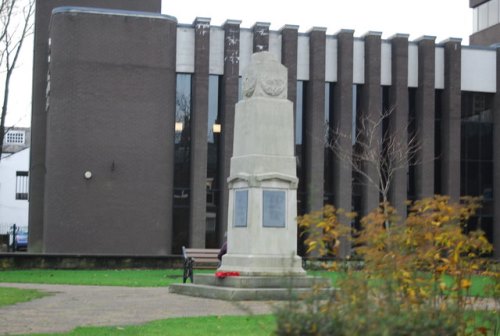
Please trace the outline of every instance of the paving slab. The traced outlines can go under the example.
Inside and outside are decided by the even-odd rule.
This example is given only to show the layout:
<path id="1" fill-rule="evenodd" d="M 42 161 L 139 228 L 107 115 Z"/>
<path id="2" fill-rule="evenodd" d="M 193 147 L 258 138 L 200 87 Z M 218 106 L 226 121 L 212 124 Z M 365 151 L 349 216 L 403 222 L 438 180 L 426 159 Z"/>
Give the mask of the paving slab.
<path id="1" fill-rule="evenodd" d="M 86 286 L 0 283 L 0 287 L 10 287 L 40 290 L 52 294 L 43 298 L 4 307 L 0 307 L 0 335 L 7 335 L 33 333 L 66 332 L 80 326 L 112 326 L 142 324 L 150 321 L 176 317 L 268 314 L 273 311 L 273 306 L 277 303 L 270 301 L 256 301 L 234 302 L 186 296 L 170 293 L 167 287 L 149 288 L 116 287 L 112 286 Z"/>

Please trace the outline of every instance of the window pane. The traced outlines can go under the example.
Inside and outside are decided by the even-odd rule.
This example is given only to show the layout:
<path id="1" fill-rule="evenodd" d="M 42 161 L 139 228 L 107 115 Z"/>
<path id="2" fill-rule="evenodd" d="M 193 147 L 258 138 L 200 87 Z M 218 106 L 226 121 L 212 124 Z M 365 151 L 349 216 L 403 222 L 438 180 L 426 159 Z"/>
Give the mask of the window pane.
<path id="1" fill-rule="evenodd" d="M 325 88 L 325 114 L 324 119 L 325 125 L 325 139 L 324 162 L 324 204 L 333 204 L 333 151 L 329 148 L 328 143 L 331 140 L 332 122 L 333 99 L 333 88 L 335 85 L 335 83 L 326 83 Z"/>
<path id="2" fill-rule="evenodd" d="M 480 130 L 480 137 L 481 135 L 479 153 L 480 151 L 480 159 L 487 161 L 493 161 L 493 125 L 489 123 L 481 123 Z"/>
<path id="3" fill-rule="evenodd" d="M 3 141 L 7 144 L 14 144 L 21 145 L 25 143 L 25 132 L 23 131 L 9 131 L 5 136 L 5 141 Z"/>
<path id="4" fill-rule="evenodd" d="M 176 106 L 175 129 L 175 143 L 178 144 L 182 142 L 185 144 L 189 138 L 190 124 L 191 102 L 191 75 L 185 74 L 177 74 L 176 93 Z"/>
<path id="5" fill-rule="evenodd" d="M 175 165 L 174 176 L 174 190 L 173 201 L 174 205 L 173 214 L 173 253 L 180 253 L 182 245 L 188 246 L 189 228 L 188 230 L 189 216 L 190 192 L 190 154 L 191 146 L 190 130 L 191 108 L 191 75 L 187 74 L 177 74 L 176 93 L 175 138 L 174 163 Z"/>
<path id="6" fill-rule="evenodd" d="M 208 109 L 208 120 L 207 129 L 208 143 L 214 143 L 216 134 L 221 132 L 220 125 L 218 120 L 219 98 L 219 77 L 215 75 L 211 75 L 209 78 L 209 86 Z"/>
<path id="7" fill-rule="evenodd" d="M 304 85 L 303 81 L 298 81 L 297 84 L 297 91 L 295 109 L 295 143 L 296 145 L 300 145 L 302 144 L 303 122 L 303 97 L 304 93 L 303 86 Z"/>
<path id="8" fill-rule="evenodd" d="M 28 172 L 26 171 L 17 171 L 16 174 L 16 195 L 15 199 L 18 200 L 28 200 L 29 184 L 29 179 Z"/>

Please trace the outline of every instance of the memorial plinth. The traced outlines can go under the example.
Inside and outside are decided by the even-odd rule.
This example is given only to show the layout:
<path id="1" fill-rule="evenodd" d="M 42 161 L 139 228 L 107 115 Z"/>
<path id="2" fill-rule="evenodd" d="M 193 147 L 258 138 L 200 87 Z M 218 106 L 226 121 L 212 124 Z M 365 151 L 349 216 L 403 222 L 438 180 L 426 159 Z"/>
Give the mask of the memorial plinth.
<path id="1" fill-rule="evenodd" d="M 229 197 L 228 222 L 228 253 L 223 257 L 220 271 L 236 271 L 243 275 L 263 276 L 305 275 L 301 263 L 301 258 L 297 256 L 297 200 L 296 193 L 298 182 L 296 174 L 296 159 L 294 153 L 294 135 L 293 104 L 287 98 L 287 69 L 269 53 L 263 52 L 254 54 L 243 78 L 243 100 L 237 103 L 235 116 L 233 154 L 230 166 L 230 175 L 228 179 Z"/>
<path id="2" fill-rule="evenodd" d="M 296 174 L 296 159 L 294 155 L 294 115 L 292 102 L 287 100 L 287 69 L 268 52 L 261 52 L 253 55 L 243 79 L 243 99 L 236 104 L 233 153 L 230 165 L 230 175 L 228 179 L 229 197 L 227 235 L 227 254 L 222 257 L 222 263 L 218 271 L 239 274 L 239 276 L 221 279 L 209 274 L 194 274 L 194 284 L 171 285 L 170 292 L 181 294 L 229 300 L 280 300 L 300 297 L 304 294 L 311 293 L 313 287 L 329 288 L 329 280 L 306 276 L 301 259 L 297 254 L 297 192 L 298 180 Z"/>

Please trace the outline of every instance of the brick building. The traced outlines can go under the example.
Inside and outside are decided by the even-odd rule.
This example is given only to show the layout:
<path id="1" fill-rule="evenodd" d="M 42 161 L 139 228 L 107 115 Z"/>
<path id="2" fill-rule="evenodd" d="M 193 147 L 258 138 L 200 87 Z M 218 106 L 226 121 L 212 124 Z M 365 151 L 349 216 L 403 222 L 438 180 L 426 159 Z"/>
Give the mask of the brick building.
<path id="1" fill-rule="evenodd" d="M 302 212 L 318 209 L 326 202 L 364 213 L 377 206 L 380 196 L 370 188 L 364 188 L 349 169 L 334 160 L 321 138 L 326 125 L 349 131 L 355 127 L 356 116 L 393 109 L 392 121 L 397 129 L 411 123 L 421 141 L 420 164 L 401 170 L 395 177 L 390 197 L 400 212 L 405 213 L 404 200 L 444 193 L 457 200 L 462 195 L 483 195 L 485 204 L 472 225 L 483 228 L 500 251 L 500 197 L 494 197 L 494 191 L 500 189 L 500 98 L 498 91 L 500 53 L 491 45 L 500 41 L 497 23 L 478 25 L 468 46 L 455 37 L 441 42 L 429 35 L 410 41 L 408 35 L 398 34 L 384 40 L 378 31 L 354 38 L 354 30 L 342 30 L 330 36 L 324 28 L 313 27 L 306 33 L 299 33 L 298 26 L 287 25 L 278 31 L 270 31 L 270 23 L 258 22 L 250 29 L 240 28 L 240 21 L 228 20 L 221 27 L 211 25 L 209 18 L 196 18 L 192 24 L 179 24 L 175 18 L 160 14 L 160 0 L 38 0 L 36 10 L 30 181 L 30 250 L 54 253 L 125 254 L 162 255 L 179 252 L 182 245 L 217 247 L 226 231 L 228 194 L 226 182 L 233 143 L 234 107 L 240 96 L 241 76 L 253 52 L 270 51 L 288 68 L 288 97 L 295 105 L 295 137 L 299 179 L 298 208 Z M 475 14 L 498 8 L 498 1 L 471 1 Z"/>

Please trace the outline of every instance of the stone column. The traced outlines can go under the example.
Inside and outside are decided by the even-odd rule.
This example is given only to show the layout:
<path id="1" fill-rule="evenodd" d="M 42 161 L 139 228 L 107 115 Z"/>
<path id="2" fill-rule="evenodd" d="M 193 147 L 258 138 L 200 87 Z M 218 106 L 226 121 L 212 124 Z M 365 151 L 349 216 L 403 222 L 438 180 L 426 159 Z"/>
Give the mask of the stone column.
<path id="1" fill-rule="evenodd" d="M 254 54 L 255 52 L 268 51 L 269 49 L 269 31 L 270 23 L 264 22 L 258 22 L 252 27 L 253 35 L 253 50 Z"/>
<path id="2" fill-rule="evenodd" d="M 337 75 L 337 82 L 334 86 L 333 97 L 334 110 L 332 124 L 334 129 L 339 129 L 348 136 L 340 139 L 342 148 L 347 152 L 351 152 L 352 146 L 351 136 L 352 130 L 352 125 L 353 105 L 352 101 L 353 95 L 353 30 L 342 30 L 337 33 L 338 48 Z M 341 162 L 334 157 L 333 166 L 334 171 L 333 176 L 334 205 L 347 211 L 352 211 L 352 165 Z M 343 240 L 340 249 L 340 256 L 344 257 L 350 254 L 350 245 L 347 240 Z"/>
<path id="3" fill-rule="evenodd" d="M 192 78 L 191 141 L 191 167 L 190 184 L 191 188 L 190 199 L 189 247 L 194 247 L 201 248 L 205 247 L 206 235 L 206 189 L 207 167 L 207 133 L 208 111 L 209 60 L 210 38 L 210 19 L 206 18 L 196 18 L 193 24 L 195 31 L 195 71 Z"/>
<path id="4" fill-rule="evenodd" d="M 358 119 L 375 121 L 379 120 L 382 110 L 381 64 L 381 32 L 369 32 L 364 36 L 365 46 L 365 81 L 359 90 L 360 102 L 359 115 Z M 361 211 L 361 215 L 365 215 L 378 207 L 380 199 L 379 188 L 372 183 L 379 180 L 376 168 L 373 163 L 364 167 L 364 172 L 370 176 L 371 182 L 366 179 L 362 178 Z M 369 150 L 381 152 L 382 130 L 382 126 L 369 131 L 373 136 L 371 143 Z"/>
<path id="5" fill-rule="evenodd" d="M 460 165 L 461 117 L 461 39 L 453 38 L 442 42 L 445 50 L 445 72 L 444 76 L 445 86 L 442 95 L 441 139 L 441 155 L 442 159 L 441 170 L 441 190 L 442 194 L 450 196 L 452 200 L 458 201 L 460 196 Z"/>
<path id="6" fill-rule="evenodd" d="M 493 171 L 493 206 L 494 210 L 493 227 L 493 235 L 494 255 L 496 259 L 500 258 L 500 90 L 497 89 L 500 88 L 500 48 L 497 48 L 496 53 L 496 62 L 497 66 L 496 75 L 497 90 L 494 96 L 493 117 Z"/>
<path id="7" fill-rule="evenodd" d="M 416 158 L 417 164 L 415 168 L 415 179 L 416 199 L 432 196 L 434 192 L 435 138 L 435 37 L 431 36 L 423 36 L 416 41 L 418 44 L 418 87 L 416 93 L 416 114 L 415 112 L 416 133 L 415 137 L 420 146 Z"/>
<path id="8" fill-rule="evenodd" d="M 397 34 L 390 38 L 392 47 L 391 49 L 392 61 L 391 67 L 392 71 L 392 83 L 389 92 L 389 108 L 393 110 L 390 116 L 389 127 L 390 136 L 400 140 L 402 153 L 406 150 L 404 144 L 407 144 L 408 134 L 409 95 L 408 92 L 408 39 L 409 35 L 405 34 Z M 397 209 L 398 214 L 404 218 L 406 217 L 407 184 L 408 178 L 408 165 L 403 162 L 401 166 L 395 169 L 389 192 L 389 200 L 393 206 Z"/>
<path id="9" fill-rule="evenodd" d="M 240 35 L 240 27 L 241 21 L 233 20 L 227 20 L 223 27 L 225 32 L 224 45 L 224 73 L 221 79 L 221 83 L 220 104 L 221 108 L 220 115 L 221 122 L 220 145 L 220 155 L 219 162 L 220 166 L 218 179 L 219 183 L 218 228 L 218 234 L 220 243 L 224 240 L 224 235 L 227 230 L 227 218 L 228 196 L 227 178 L 229 177 L 230 161 L 233 149 L 234 115 L 235 105 L 238 101 L 239 73 L 239 57 Z"/>
<path id="10" fill-rule="evenodd" d="M 324 132 L 325 83 L 325 63 L 326 41 L 326 28 L 314 27 L 309 32 L 309 80 L 305 88 L 306 94 L 304 114 L 305 133 L 304 144 L 304 149 L 305 163 L 304 161 L 306 193 L 307 193 L 306 208 L 307 212 L 318 210 L 323 207 L 324 189 L 324 149 L 325 145 L 323 136 Z"/>
<path id="11" fill-rule="evenodd" d="M 281 61 L 284 66 L 288 69 L 288 98 L 295 106 L 297 90 L 297 79 L 298 39 L 298 32 L 299 26 L 295 25 L 286 25 L 281 28 L 282 44 L 282 57 Z"/>
<path id="12" fill-rule="evenodd" d="M 296 175 L 296 162 L 294 154 L 293 123 L 293 105 L 287 98 L 287 69 L 268 52 L 260 52 L 252 55 L 251 61 L 244 75 L 242 92 L 244 97 L 236 106 L 234 148 L 229 179 L 228 236 L 228 247 L 227 254 L 223 256 L 220 271 L 236 271 L 245 276 L 283 276 L 306 275 L 301 265 L 301 259 L 297 255 L 297 226 L 296 222 L 297 210 L 297 202 L 296 193 L 298 182 Z"/>

